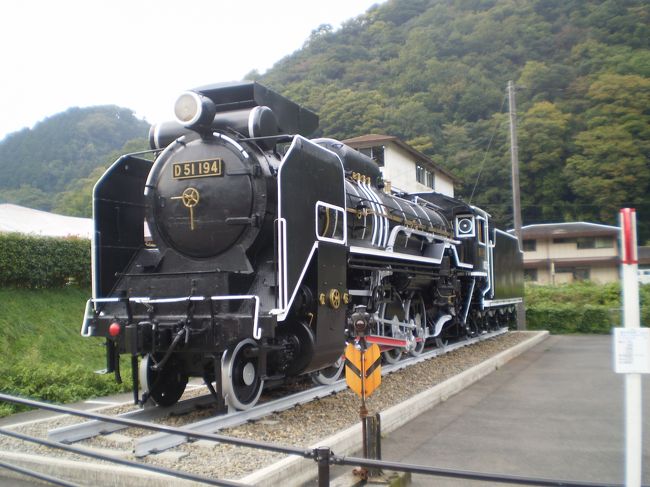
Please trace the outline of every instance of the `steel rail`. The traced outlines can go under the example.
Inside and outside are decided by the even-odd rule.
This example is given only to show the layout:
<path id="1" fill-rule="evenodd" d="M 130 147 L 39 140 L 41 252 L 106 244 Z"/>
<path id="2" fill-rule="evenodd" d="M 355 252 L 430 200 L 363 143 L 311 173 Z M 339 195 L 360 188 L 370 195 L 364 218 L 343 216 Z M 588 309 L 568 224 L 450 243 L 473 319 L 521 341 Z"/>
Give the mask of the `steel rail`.
<path id="1" fill-rule="evenodd" d="M 201 439 L 238 446 L 254 448 L 292 455 L 298 455 L 307 458 L 313 458 L 314 454 L 311 450 L 304 449 L 267 442 L 236 438 L 223 435 L 192 431 L 186 428 L 180 428 L 145 422 L 74 409 L 69 407 L 51 404 L 0 393 L 0 401 L 10 402 L 27 406 L 91 419 L 96 419 L 110 423 L 120 424 L 130 427 L 162 432 L 189 437 L 195 439 Z M 61 443 L 52 443 L 57 445 Z"/>
<path id="2" fill-rule="evenodd" d="M 281 411 L 297 405 L 341 391 L 346 388 L 344 380 L 331 385 L 312 388 L 314 396 L 310 398 L 305 391 L 298 394 L 260 405 L 253 409 L 207 419 L 187 426 L 193 429 L 193 425 L 197 425 L 197 431 L 217 431 L 221 429 L 238 426 L 246 422 L 256 420 L 273 412 Z M 70 443 L 126 429 L 126 425 L 106 423 L 102 421 L 93 420 L 57 428 L 48 431 L 48 439 L 64 443 Z M 209 404 L 215 400 L 209 394 L 180 402 L 168 408 L 156 407 L 135 410 L 118 415 L 117 417 L 145 421 L 161 418 L 169 414 L 182 414 L 200 406 Z M 390 373 L 468 345 L 484 339 L 493 337 L 506 332 L 508 328 L 503 328 L 497 331 L 432 350 L 385 367 L 386 373 Z M 154 439 L 151 435 L 136 441 L 136 456 L 146 455 L 145 451 L 152 452 L 157 450 Z M 162 442 L 159 446 L 163 449 L 171 448 L 186 441 L 166 440 L 161 436 L 155 435 Z M 166 441 L 170 441 L 170 446 L 165 447 Z M 291 403 L 291 397 L 295 397 L 295 402 Z M 209 427 L 212 422 L 214 427 Z"/>
<path id="3" fill-rule="evenodd" d="M 148 464 L 143 464 L 103 454 L 86 449 L 29 436 L 2 428 L 0 428 L 0 434 L 12 437 L 20 440 L 38 444 L 42 446 L 58 449 L 99 460 L 107 461 L 129 467 L 155 472 L 161 474 L 193 481 L 201 482 L 209 485 L 235 487 L 243 487 L 248 484 L 226 480 L 218 480 L 167 468 Z"/>
<path id="4" fill-rule="evenodd" d="M 203 432 L 214 432 L 227 428 L 235 427 L 250 421 L 258 420 L 272 413 L 281 411 L 342 391 L 348 387 L 344 380 L 328 385 L 322 385 L 281 398 L 261 404 L 251 409 L 205 419 L 185 426 L 189 430 Z M 138 438 L 135 442 L 134 450 L 135 456 L 140 457 L 166 450 L 187 442 L 188 438 L 184 436 L 172 435 L 165 433 L 158 433 Z"/>
<path id="5" fill-rule="evenodd" d="M 106 434 L 125 429 L 128 427 L 120 424 L 108 424 L 104 422 L 95 420 L 85 422 L 56 428 L 48 431 L 48 439 L 63 443 L 70 443 L 94 437 L 102 434 Z M 214 397 L 209 394 L 181 401 L 170 407 L 152 407 L 131 411 L 117 415 L 117 417 L 145 421 L 149 421 L 164 417 L 171 414 L 183 414 L 189 412 L 198 407 L 210 404 L 215 401 Z"/>
<path id="6" fill-rule="evenodd" d="M 235 427 L 248 422 L 258 420 L 273 413 L 285 410 L 344 390 L 348 387 L 344 378 L 332 384 L 319 386 L 272 401 L 258 405 L 251 409 L 205 419 L 185 426 L 189 430 L 200 432 L 213 433 L 222 429 Z M 392 373 L 463 347 L 506 333 L 508 328 L 501 329 L 451 344 L 439 349 L 435 349 L 390 365 L 382 366 L 382 376 Z M 162 433 L 157 433 L 138 438 L 135 442 L 134 449 L 136 457 L 142 457 L 153 453 L 157 453 L 182 444 L 188 441 L 187 437 Z"/>

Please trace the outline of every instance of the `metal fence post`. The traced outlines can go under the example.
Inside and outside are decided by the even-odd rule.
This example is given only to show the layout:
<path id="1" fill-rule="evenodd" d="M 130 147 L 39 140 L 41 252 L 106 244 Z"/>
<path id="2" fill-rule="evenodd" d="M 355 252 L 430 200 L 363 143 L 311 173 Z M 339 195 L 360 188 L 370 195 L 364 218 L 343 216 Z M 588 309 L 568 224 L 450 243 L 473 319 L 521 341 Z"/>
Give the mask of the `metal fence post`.
<path id="1" fill-rule="evenodd" d="M 369 416 L 365 418 L 366 426 L 366 436 L 367 450 L 366 458 L 376 460 L 381 460 L 381 448 L 380 415 L 378 413 L 373 416 Z M 379 477 L 383 474 L 380 468 L 368 468 L 367 473 L 368 477 Z"/>
<path id="2" fill-rule="evenodd" d="M 319 447 L 315 449 L 315 458 L 318 463 L 318 487 L 329 487 L 330 479 L 330 461 L 331 451 L 329 447 Z"/>

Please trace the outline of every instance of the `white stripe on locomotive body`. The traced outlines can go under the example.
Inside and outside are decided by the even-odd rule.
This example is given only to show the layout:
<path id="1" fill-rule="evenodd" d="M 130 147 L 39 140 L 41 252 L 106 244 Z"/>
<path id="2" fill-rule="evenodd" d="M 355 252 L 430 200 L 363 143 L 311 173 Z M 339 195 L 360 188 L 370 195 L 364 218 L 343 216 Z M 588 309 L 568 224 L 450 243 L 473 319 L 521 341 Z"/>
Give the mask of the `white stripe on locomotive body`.
<path id="1" fill-rule="evenodd" d="M 393 198 L 393 200 L 399 209 L 402 214 L 403 220 L 406 221 L 407 219 L 406 215 L 404 211 L 397 198 Z M 408 245 L 408 242 L 410 238 L 410 236 L 409 234 L 405 240 L 404 248 L 405 246 L 405 249 Z"/>
<path id="2" fill-rule="evenodd" d="M 350 246 L 349 249 L 350 253 L 357 254 L 374 255 L 372 256 L 387 257 L 393 259 L 434 264 L 438 265 L 442 262 L 442 258 L 438 259 L 396 252 L 392 252 L 383 250 L 364 247 Z"/>
<path id="3" fill-rule="evenodd" d="M 376 197 L 372 188 L 366 183 L 360 183 L 360 186 L 364 188 L 369 197 L 373 202 L 375 206 L 375 211 L 377 218 L 378 225 L 377 234 L 376 245 L 380 247 L 384 247 L 383 242 L 384 229 L 384 225 L 383 210 L 381 204 Z"/>
<path id="4" fill-rule="evenodd" d="M 115 297 L 109 298 L 101 298 L 91 299 L 87 301 L 84 313 L 84 320 L 81 331 L 81 335 L 85 337 L 92 336 L 90 322 L 94 317 L 90 312 L 91 308 L 96 309 L 96 303 L 133 303 L 146 305 L 159 304 L 170 304 L 184 302 L 202 302 L 208 299 L 212 301 L 239 300 L 254 300 L 255 304 L 253 314 L 253 336 L 257 339 L 261 339 L 261 328 L 259 328 L 259 318 L 260 300 L 258 295 L 223 295 L 221 296 L 192 296 L 157 298 L 152 298 L 148 296 L 138 296 L 126 298 Z"/>
<path id="5" fill-rule="evenodd" d="M 347 242 L 347 237 L 346 239 L 347 231 L 347 217 L 345 213 L 345 209 L 341 209 L 341 211 L 343 215 L 344 224 L 343 231 L 344 233 L 343 242 L 341 243 L 346 244 Z M 333 235 L 335 234 L 338 226 L 339 211 L 335 211 L 334 213 L 335 219 L 334 224 Z"/>
<path id="6" fill-rule="evenodd" d="M 153 142 L 155 147 L 161 147 L 160 140 L 160 128 L 162 124 L 158 123 L 155 123 L 153 127 L 154 130 L 153 135 Z"/>
<path id="7" fill-rule="evenodd" d="M 419 196 L 416 196 L 414 202 L 424 207 L 426 207 L 435 211 L 441 211 L 444 209 L 443 208 Z"/>
<path id="8" fill-rule="evenodd" d="M 412 205 L 416 210 L 415 212 L 417 216 L 417 210 L 420 210 L 424 215 L 432 228 L 433 228 L 433 224 L 427 212 L 421 206 L 417 204 L 414 204 Z M 423 222 L 422 218 L 421 221 Z"/>
<path id="9" fill-rule="evenodd" d="M 467 318 L 469 310 L 471 303 L 472 297 L 476 283 L 476 278 L 471 279 L 471 285 L 469 293 L 468 293 L 464 311 L 463 316 L 463 323 L 467 323 Z"/>
<path id="10" fill-rule="evenodd" d="M 432 223 L 427 212 L 421 206 L 416 203 L 411 206 L 416 209 L 415 210 L 415 214 L 419 219 L 422 224 L 424 220 L 420 218 L 418 214 L 418 210 L 422 211 L 422 212 L 425 216 L 429 222 L 430 226 L 433 227 Z M 424 242 L 422 242 L 421 249 L 422 251 L 424 248 Z"/>
<path id="11" fill-rule="evenodd" d="M 282 258 L 282 265 L 278 265 L 278 284 L 282 283 L 283 289 L 282 299 L 279 304 L 278 309 L 271 310 L 269 314 L 276 315 L 278 322 L 286 320 L 300 285 L 318 247 L 318 240 L 315 240 L 310 252 L 304 264 L 295 286 L 288 300 L 289 292 L 287 278 L 286 220 L 282 216 L 282 207 L 281 203 L 282 199 L 281 174 L 284 162 L 291 153 L 296 147 L 299 141 L 304 145 L 309 144 L 314 146 L 333 155 L 339 163 L 341 168 L 342 188 L 343 190 L 342 199 L 344 206 L 346 202 L 345 179 L 345 172 L 343 164 L 340 158 L 337 154 L 322 146 L 318 145 L 299 135 L 295 135 L 293 139 L 290 147 L 287 151 L 279 166 L 277 175 L 278 193 L 277 197 L 278 211 L 278 222 L 284 222 L 279 225 L 283 228 L 282 239 L 278 241 L 278 264 Z"/>
<path id="12" fill-rule="evenodd" d="M 454 256 L 454 258 L 458 267 L 466 269 L 470 269 L 474 266 L 471 264 L 464 263 L 460 261 L 457 251 L 456 246 L 450 246 L 451 249 Z"/>
<path id="13" fill-rule="evenodd" d="M 278 296 L 277 309 L 286 309 L 286 295 L 287 293 L 286 274 L 286 222 L 283 218 L 277 218 L 277 235 L 278 243 L 277 247 L 278 251 Z"/>
<path id="14" fill-rule="evenodd" d="M 386 206 L 381 200 L 373 188 L 366 182 L 366 185 L 372 194 L 373 197 L 377 203 L 381 212 L 380 215 L 384 229 L 383 227 L 381 246 L 386 248 L 386 243 L 388 240 L 388 228 L 391 226 L 388 220 L 388 216 L 385 210 Z"/>
<path id="15" fill-rule="evenodd" d="M 99 283 L 97 282 L 99 278 L 96 267 L 99 263 L 95 257 L 95 253 L 98 247 L 97 239 L 100 232 L 98 228 L 99 221 L 96 214 L 95 201 L 94 195 L 98 187 L 102 184 L 121 162 L 123 158 L 129 155 L 123 155 L 116 160 L 102 175 L 97 181 L 93 187 L 92 209 L 93 233 L 91 240 L 91 295 L 94 301 L 101 297 L 97 295 L 99 288 Z M 152 164 L 152 168 L 156 160 L 172 150 L 172 146 L 175 146 L 182 137 L 168 145 L 155 159 Z M 146 180 L 144 189 L 145 195 L 150 188 L 153 187 L 153 182 L 151 181 L 152 171 L 150 170 Z"/>
<path id="16" fill-rule="evenodd" d="M 325 202 L 318 200 L 315 206 L 315 217 L 316 223 L 315 227 L 316 237 L 317 240 L 329 242 L 341 245 L 347 245 L 347 217 L 345 208 Z M 338 239 L 331 237 L 323 237 L 318 234 L 318 210 L 319 206 L 334 210 L 335 218 L 333 235 L 335 233 L 338 222 L 338 215 L 340 212 L 343 216 L 343 235 L 342 239 Z"/>
<path id="17" fill-rule="evenodd" d="M 486 247 L 486 253 L 487 269 L 482 269 L 487 272 L 486 279 L 486 284 L 485 288 L 481 290 L 481 301 L 489 297 L 489 293 L 492 289 L 493 262 L 492 255 L 493 251 L 492 244 L 489 237 L 489 221 L 490 215 L 480 208 L 472 206 L 472 210 L 476 213 L 477 237 L 478 245 Z M 480 226 L 480 221 L 484 221 L 483 236 L 485 243 L 481 243 L 479 238 L 480 234 L 479 230 Z"/>
<path id="18" fill-rule="evenodd" d="M 385 250 L 389 252 L 394 252 L 394 245 L 397 239 L 398 234 L 403 232 L 409 237 L 413 234 L 423 237 L 422 242 L 427 241 L 430 243 L 434 243 L 436 241 L 444 245 L 444 249 L 450 248 L 453 243 L 455 245 L 459 243 L 457 240 L 454 240 L 447 237 L 436 235 L 435 233 L 418 230 L 401 225 L 395 225 L 392 230 L 388 241 Z"/>
<path id="19" fill-rule="evenodd" d="M 511 299 L 489 300 L 483 300 L 483 307 L 486 308 L 499 307 L 516 304 L 523 302 L 523 298 L 509 298 Z"/>
<path id="20" fill-rule="evenodd" d="M 294 151 L 299 137 L 294 137 L 291 144 L 284 157 L 280 162 L 278 169 L 277 182 L 277 203 L 278 239 L 278 284 L 279 288 L 278 301 L 278 310 L 272 310 L 272 314 L 278 314 L 284 312 L 287 308 L 287 303 L 288 285 L 286 281 L 287 277 L 286 256 L 287 258 L 286 247 L 286 222 L 282 216 L 282 209 L 281 201 L 282 189 L 280 173 L 282 170 L 284 160 Z"/>
<path id="21" fill-rule="evenodd" d="M 379 213 L 380 225 L 380 234 L 379 247 L 385 247 L 388 237 L 389 221 L 384 210 L 385 206 L 381 200 L 377 195 L 374 189 L 368 183 L 364 183 L 366 188 L 376 203 L 378 208 Z"/>
<path id="22" fill-rule="evenodd" d="M 368 193 L 365 187 L 361 184 L 357 184 L 358 188 L 364 195 L 366 200 L 370 205 L 372 213 L 373 224 L 373 228 L 371 241 L 371 245 L 379 245 L 375 242 L 377 241 L 377 237 L 379 225 L 379 220 L 378 209 L 375 204 L 373 199 Z"/>
<path id="23" fill-rule="evenodd" d="M 359 185 L 355 183 L 350 183 L 355 190 L 356 194 L 360 199 L 360 204 L 364 203 L 369 201 L 369 199 L 365 193 Z M 374 234 L 374 230 L 376 227 L 375 222 L 376 218 L 371 204 L 369 208 L 373 214 L 373 236 Z M 364 230 L 362 234 L 362 239 L 365 237 L 366 225 L 365 226 L 366 221 L 364 219 Z M 368 216 L 367 215 L 367 211 L 363 212 Z M 372 237 L 371 240 L 372 242 Z"/>
<path id="24" fill-rule="evenodd" d="M 445 324 L 452 319 L 452 315 L 446 314 L 448 315 L 442 315 L 436 322 L 434 332 L 431 336 L 435 337 L 439 336 L 443 328 L 444 324 Z"/>
<path id="25" fill-rule="evenodd" d="M 359 193 L 355 185 L 351 182 L 347 180 L 346 181 L 346 186 L 353 190 L 355 194 L 358 198 L 362 199 L 362 197 Z M 367 214 L 364 214 L 363 219 L 364 217 L 364 223 L 361 237 L 362 241 L 365 237 L 366 230 L 367 226 Z M 346 206 L 347 204 L 347 199 L 346 201 Z"/>
<path id="26" fill-rule="evenodd" d="M 483 299 L 489 297 L 493 294 L 492 290 L 493 262 L 492 256 L 493 252 L 494 244 L 490 241 L 489 234 L 489 224 L 487 219 L 485 219 L 485 238 L 486 242 L 485 247 L 486 247 L 487 273 L 486 280 L 487 284 L 485 288 L 482 292 Z"/>
<path id="27" fill-rule="evenodd" d="M 257 135 L 254 130 L 255 120 L 256 115 L 262 110 L 262 106 L 255 106 L 249 113 L 248 120 L 248 124 L 247 122 L 248 127 L 249 137 L 253 138 L 257 137 Z"/>
<path id="28" fill-rule="evenodd" d="M 389 231 L 390 224 L 388 216 L 388 206 L 384 205 L 381 199 L 375 192 L 375 195 L 382 206 L 384 210 L 382 213 L 384 220 L 384 237 L 383 246 L 385 247 L 387 243 L 388 239 Z"/>
<path id="29" fill-rule="evenodd" d="M 370 290 L 360 289 L 350 289 L 347 293 L 351 296 L 363 296 L 368 297 L 372 296 L 372 292 Z"/>
<path id="30" fill-rule="evenodd" d="M 273 310 L 277 316 L 277 320 L 280 322 L 285 320 L 289 314 L 292 305 L 299 288 L 308 269 L 312 261 L 314 255 L 318 247 L 318 242 L 314 242 L 311 250 L 307 258 L 303 267 L 296 285 L 292 293 L 290 298 L 283 309 L 279 310 Z"/>
<path id="31" fill-rule="evenodd" d="M 489 243 L 488 248 L 488 276 L 487 276 L 490 282 L 491 291 L 490 293 L 490 297 L 493 297 L 494 293 L 494 289 L 493 288 L 492 283 L 494 283 L 494 249 L 496 245 L 496 238 L 495 241 Z M 485 295 L 483 297 L 485 300 Z"/>
<path id="32" fill-rule="evenodd" d="M 297 284 L 291 291 L 288 289 L 287 276 L 286 223 L 281 217 L 281 190 L 280 177 L 278 177 L 278 210 L 280 234 L 279 249 L 279 276 L 280 290 L 279 309 L 272 310 L 279 322 L 285 320 L 297 293 L 299 287 L 318 247 L 318 241 L 315 242 L 303 267 Z M 366 183 L 348 181 L 344 179 L 344 193 L 346 187 L 359 198 L 368 202 L 372 211 L 373 228 L 372 233 L 371 245 L 377 247 L 386 247 L 389 240 L 390 225 L 387 216 L 381 208 L 385 207 L 372 188 Z M 350 246 L 348 251 L 353 254 L 364 254 L 401 260 L 439 265 L 442 261 L 442 257 L 438 259 L 373 248 Z M 475 271 L 470 274 L 475 278 L 480 277 L 486 277 L 487 287 L 483 290 L 481 300 L 483 306 L 487 307 L 493 301 L 487 301 L 484 296 L 491 289 L 493 270 L 492 247 L 489 237 L 489 216 L 483 210 L 473 207 L 485 222 L 485 243 L 488 268 L 487 272 Z M 406 203 L 414 213 L 415 217 L 425 221 L 419 214 L 423 213 L 426 219 L 433 228 L 433 221 L 424 208 L 418 208 L 419 204 L 391 195 L 404 218 L 407 216 L 402 204 Z M 455 240 L 441 238 L 432 234 L 436 240 L 445 241 L 445 248 L 451 249 L 456 266 L 462 269 L 472 269 L 473 265 L 460 261 Z M 344 216 L 344 231 L 347 232 L 347 208 L 342 208 L 335 205 L 322 205 L 328 206 L 336 211 L 341 211 Z M 360 239 L 364 240 L 367 227 L 367 215 L 364 215 L 364 228 Z M 298 136 L 295 137 L 287 156 L 291 151 Z M 343 244 L 340 240 L 335 239 L 336 243 Z M 333 153 L 327 149 L 319 146 L 323 150 Z M 345 193 L 344 199 L 347 207 L 347 201 Z M 347 234 L 344 239 L 347 246 Z M 342 166 L 340 158 L 335 154 Z M 283 167 L 281 163 L 279 170 Z"/>
<path id="33" fill-rule="evenodd" d="M 367 183 L 363 183 L 363 184 L 370 195 L 377 205 L 378 214 L 379 222 L 379 240 L 378 245 L 383 248 L 386 247 L 386 232 L 388 229 L 388 220 L 385 216 L 384 205 L 381 201 L 377 196 L 373 187 L 372 187 Z"/>
<path id="34" fill-rule="evenodd" d="M 213 136 L 214 136 L 229 143 L 239 150 L 238 151 L 242 154 L 245 159 L 249 159 L 249 156 L 245 149 L 237 142 L 233 139 L 225 135 L 218 132 L 213 132 Z"/>

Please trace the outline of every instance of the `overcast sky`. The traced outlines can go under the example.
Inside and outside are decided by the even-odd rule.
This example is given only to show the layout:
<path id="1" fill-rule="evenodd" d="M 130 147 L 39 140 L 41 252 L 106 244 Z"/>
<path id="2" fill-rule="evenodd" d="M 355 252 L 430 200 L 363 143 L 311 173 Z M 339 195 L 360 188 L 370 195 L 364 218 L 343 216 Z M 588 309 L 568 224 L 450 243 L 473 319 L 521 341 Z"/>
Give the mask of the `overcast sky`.
<path id="1" fill-rule="evenodd" d="M 322 24 L 330 24 L 336 28 L 344 21 L 363 13 L 371 6 L 384 0 L 120 0 L 5 0 L 0 3 L 0 140 L 7 134 L 33 125 L 44 118 L 74 106 L 113 104 L 133 109 L 137 115 L 151 122 L 170 119 L 175 98 L 184 90 L 209 83 L 238 80 L 254 69 L 264 72 L 280 59 L 300 48 L 313 30 Z"/>

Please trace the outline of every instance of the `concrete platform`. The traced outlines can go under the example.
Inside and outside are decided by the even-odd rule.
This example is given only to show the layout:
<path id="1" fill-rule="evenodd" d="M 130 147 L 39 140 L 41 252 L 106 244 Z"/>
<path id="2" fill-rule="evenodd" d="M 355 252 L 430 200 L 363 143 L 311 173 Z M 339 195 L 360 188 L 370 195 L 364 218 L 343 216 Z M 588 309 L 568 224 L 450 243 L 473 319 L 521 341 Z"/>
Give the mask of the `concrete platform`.
<path id="1" fill-rule="evenodd" d="M 386 436 L 382 444 L 383 459 L 453 469 L 515 475 L 609 483 L 624 483 L 624 377 L 613 372 L 611 336 L 554 336 L 511 361 L 498 370 Z M 643 378 L 644 398 L 643 451 L 644 463 L 643 484 L 650 484 L 650 387 L 648 378 Z M 486 486 L 485 482 L 460 480 L 414 475 L 411 486 Z"/>

